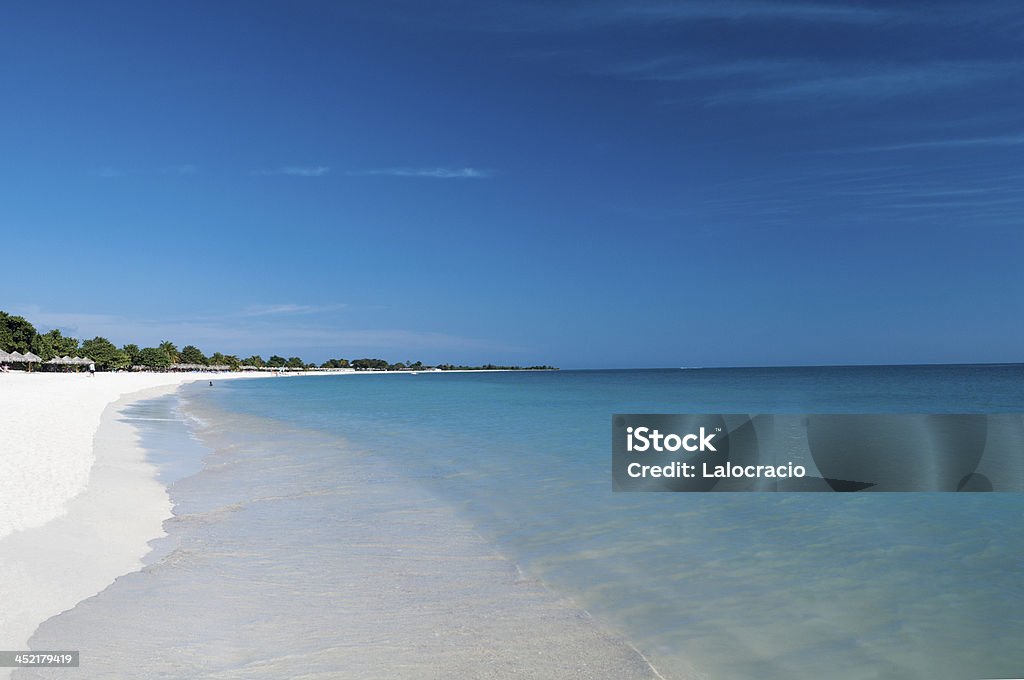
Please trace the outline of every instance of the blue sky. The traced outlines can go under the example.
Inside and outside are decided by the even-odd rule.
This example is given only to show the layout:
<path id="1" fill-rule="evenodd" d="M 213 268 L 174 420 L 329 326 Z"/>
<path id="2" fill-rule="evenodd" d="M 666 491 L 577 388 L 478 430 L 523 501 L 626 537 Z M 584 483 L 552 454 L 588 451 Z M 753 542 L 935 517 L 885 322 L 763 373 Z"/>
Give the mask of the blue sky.
<path id="1" fill-rule="evenodd" d="M 308 360 L 379 355 L 392 360 L 517 363 L 588 367 L 1020 361 L 1024 359 L 1024 13 L 1019 3 L 653 1 L 628 3 L 483 2 L 330 2 L 30 3 L 6 7 L 0 27 L 0 225 L 6 246 L 0 272 L 0 307 L 83 338 L 101 334 L 117 342 L 197 344 L 207 352 L 299 354 Z"/>

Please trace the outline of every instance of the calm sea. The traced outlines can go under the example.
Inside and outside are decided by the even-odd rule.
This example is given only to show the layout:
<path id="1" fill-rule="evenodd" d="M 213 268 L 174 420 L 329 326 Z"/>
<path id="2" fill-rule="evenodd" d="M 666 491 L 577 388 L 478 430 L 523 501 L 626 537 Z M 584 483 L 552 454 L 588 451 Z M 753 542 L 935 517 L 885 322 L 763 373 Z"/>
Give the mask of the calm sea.
<path id="1" fill-rule="evenodd" d="M 203 419 L 207 439 L 244 421 L 248 441 L 205 443 L 221 452 L 206 461 L 206 468 L 171 485 L 177 514 L 232 506 L 254 491 L 309 489 L 352 477 L 372 486 L 374 475 L 387 477 L 392 487 L 439 497 L 525 573 L 570 598 L 626 637 L 668 678 L 858 678 L 964 679 L 1024 676 L 1024 494 L 613 494 L 610 479 L 610 415 L 614 413 L 957 412 L 1024 412 L 1024 365 L 984 366 L 649 370 L 343 376 L 236 381 L 191 387 L 184 392 L 185 410 Z M 325 535 L 305 530 L 290 538 L 287 554 L 258 557 L 285 571 L 296 555 L 315 556 Z M 230 490 L 218 481 L 235 465 L 251 464 L 258 449 L 263 464 Z M 135 606 L 129 598 L 84 614 L 63 632 Z M 270 520 L 257 514 L 231 528 L 230 535 L 259 536 Z M 322 500 L 312 492 L 294 517 L 316 524 Z M 180 587 L 178 597 L 195 597 L 177 572 L 157 570 L 150 576 Z M 175 560 L 175 537 L 192 529 L 172 526 L 157 559 Z M 190 552 L 207 550 L 210 562 L 226 559 L 223 546 L 191 541 Z M 247 551 L 236 546 L 227 553 L 244 575 Z M 151 439 L 168 426 L 164 421 L 147 421 Z M 152 595 L 160 584 L 140 581 L 136 587 Z M 206 579 L 197 569 L 191 583 Z"/>

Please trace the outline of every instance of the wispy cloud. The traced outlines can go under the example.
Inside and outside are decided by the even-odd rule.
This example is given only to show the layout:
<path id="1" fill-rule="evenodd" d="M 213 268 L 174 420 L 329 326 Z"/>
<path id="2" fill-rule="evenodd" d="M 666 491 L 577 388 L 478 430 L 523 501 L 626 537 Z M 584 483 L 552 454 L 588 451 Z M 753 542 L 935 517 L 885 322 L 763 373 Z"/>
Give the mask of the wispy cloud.
<path id="1" fill-rule="evenodd" d="M 977 147 L 1010 147 L 1024 145 L 1024 133 L 1007 135 L 937 139 L 907 142 L 884 145 L 872 145 L 828 150 L 823 153 L 859 153 L 892 152 L 911 150 L 931 150 L 954 149 Z"/>
<path id="2" fill-rule="evenodd" d="M 979 1 L 969 12 L 952 2 L 922 13 L 894 3 L 870 6 L 852 2 L 772 2 L 765 0 L 643 0 L 634 3 L 530 4 L 489 3 L 496 18 L 506 18 L 513 27 L 521 24 L 559 33 L 577 32 L 581 34 L 553 45 L 543 40 L 517 54 L 530 59 L 546 59 L 559 63 L 562 68 L 579 73 L 660 84 L 669 100 L 716 106 L 736 104 L 806 102 L 812 105 L 831 105 L 859 100 L 869 102 L 963 91 L 973 86 L 1018 78 L 1024 71 L 1024 60 L 1009 58 L 978 59 L 955 49 L 918 51 L 916 60 L 905 51 L 878 45 L 877 30 L 891 31 L 892 45 L 920 39 L 920 30 L 963 29 L 978 22 L 1006 24 L 1006 7 Z M 859 40 L 871 40 L 867 58 L 843 58 L 847 50 L 817 49 L 810 57 L 776 41 L 774 22 L 811 22 L 824 41 L 829 22 L 864 25 L 841 29 L 843 36 L 858 30 Z M 711 20 L 734 21 L 746 32 L 741 42 L 727 35 L 723 40 L 701 38 L 687 23 Z M 938 34 L 932 42 L 941 47 L 948 39 Z M 629 38 L 628 44 L 615 39 L 617 35 Z"/>
<path id="3" fill-rule="evenodd" d="M 307 305 L 284 303 L 286 304 L 270 304 L 252 305 L 242 310 L 238 315 L 244 317 L 254 317 L 284 315 L 294 315 L 313 314 L 339 310 L 345 308 L 346 304 L 312 305 Z"/>
<path id="4" fill-rule="evenodd" d="M 932 62 L 923 64 L 901 65 L 886 64 L 861 66 L 832 65 L 824 69 L 821 75 L 812 77 L 798 72 L 792 77 L 781 76 L 782 82 L 766 86 L 725 92 L 711 98 L 711 102 L 721 102 L 756 99 L 765 100 L 795 100 L 825 97 L 835 99 L 887 99 L 896 97 L 913 96 L 998 79 L 1020 70 L 1020 65 L 994 63 Z"/>
<path id="5" fill-rule="evenodd" d="M 110 166 L 100 166 L 102 167 L 95 168 L 90 171 L 90 174 L 94 176 L 107 179 L 112 178 L 120 177 L 128 173 L 124 171 Z"/>
<path id="6" fill-rule="evenodd" d="M 467 167 L 421 167 L 417 168 L 411 167 L 391 167 L 393 168 L 375 169 L 360 171 L 353 171 L 347 174 L 358 175 L 428 178 L 445 179 L 478 179 L 494 177 L 493 171 Z"/>
<path id="7" fill-rule="evenodd" d="M 328 166 L 283 166 L 275 169 L 267 169 L 255 170 L 250 174 L 257 175 L 280 175 L 304 177 L 321 177 L 327 175 L 332 169 Z"/>
<path id="8" fill-rule="evenodd" d="M 662 0 L 636 3 L 606 3 L 576 11 L 578 15 L 596 21 L 607 23 L 634 21 L 658 23 L 716 20 L 747 21 L 751 20 L 825 22 L 868 24 L 891 20 L 897 14 L 890 10 L 837 3 L 794 3 L 747 0 L 692 0 L 688 2 Z"/>
<path id="9" fill-rule="evenodd" d="M 320 177 L 330 173 L 330 167 L 326 166 L 287 166 L 281 169 L 281 174 L 306 177 Z"/>
<path id="10" fill-rule="evenodd" d="M 714 230 L 758 223 L 762 228 L 804 229 L 811 223 L 818 229 L 846 227 L 873 229 L 882 224 L 891 229 L 924 225 L 931 229 L 976 229 L 981 226 L 1003 228 L 1020 224 L 1020 211 L 1024 204 L 1024 175 L 1006 173 L 1002 166 L 996 169 L 969 162 L 953 162 L 944 164 L 938 163 L 881 166 L 873 163 L 865 167 L 836 169 L 832 164 L 808 164 L 802 170 L 786 174 L 758 175 L 708 188 L 704 193 L 673 210 L 654 215 L 654 219 L 681 221 L 695 229 L 704 225 Z"/>
<path id="11" fill-rule="evenodd" d="M 1024 71 L 1024 64 L 1015 62 L 936 61 L 916 63 L 853 63 L 800 60 L 757 59 L 720 62 L 693 55 L 668 55 L 641 60 L 599 64 L 584 69 L 593 74 L 631 80 L 676 84 L 692 99 L 712 105 L 761 101 L 879 100 L 938 92 L 1011 77 Z"/>
<path id="12" fill-rule="evenodd" d="M 673 82 L 721 81 L 732 78 L 745 78 L 761 80 L 780 80 L 786 73 L 790 79 L 799 72 L 808 70 L 809 65 L 805 62 L 793 60 L 744 60 L 728 62 L 711 62 L 702 57 L 686 55 L 666 55 L 635 61 L 624 61 L 600 64 L 588 70 L 591 74 L 611 76 L 629 80 Z"/>
<path id="13" fill-rule="evenodd" d="M 913 21 L 913 13 L 880 7 L 872 8 L 854 4 L 814 2 L 773 2 L 765 0 L 642 0 L 638 2 L 626 3 L 608 1 L 576 4 L 543 2 L 478 3 L 471 8 L 478 13 L 464 24 L 467 28 L 503 32 L 531 32 L 580 31 L 621 26 L 656 24 L 661 26 L 694 22 L 718 21 L 741 22 L 775 22 L 780 21 L 870 25 L 898 20 Z"/>
<path id="14" fill-rule="evenodd" d="M 629 2 L 614 0 L 595 0 L 591 2 L 551 2 L 547 0 L 491 0 L 487 2 L 460 3 L 461 16 L 457 28 L 463 30 L 536 35 L 569 34 L 654 27 L 660 30 L 712 22 L 734 24 L 743 28 L 774 28 L 779 25 L 811 24 L 816 30 L 828 26 L 869 30 L 900 30 L 915 26 L 950 27 L 961 30 L 967 27 L 983 27 L 987 30 L 1016 33 L 1024 24 L 1019 8 L 1015 3 L 1002 0 L 975 0 L 969 4 L 953 2 L 930 3 L 926 12 L 910 3 L 871 3 L 837 0 L 812 0 L 787 2 L 779 0 L 636 0 Z M 452 29 L 452 24 L 415 16 L 410 11 L 402 19 L 436 28 Z"/>

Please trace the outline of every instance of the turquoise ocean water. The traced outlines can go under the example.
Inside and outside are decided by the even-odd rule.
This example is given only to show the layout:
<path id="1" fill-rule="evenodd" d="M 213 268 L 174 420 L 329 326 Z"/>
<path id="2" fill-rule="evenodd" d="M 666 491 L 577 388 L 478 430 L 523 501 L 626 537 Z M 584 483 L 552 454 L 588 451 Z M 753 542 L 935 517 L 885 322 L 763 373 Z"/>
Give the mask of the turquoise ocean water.
<path id="1" fill-rule="evenodd" d="M 216 509 L 243 503 L 245 494 L 302 491 L 287 518 L 238 513 L 217 540 L 194 541 L 194 527 L 174 525 L 154 555 L 174 566 L 120 586 L 137 591 L 115 602 L 116 586 L 57 628 L 67 634 L 113 612 L 128 616 L 140 593 L 166 592 L 187 567 L 173 541 L 188 541 L 189 560 L 209 550 L 207 566 L 228 555 L 241 575 L 247 573 L 245 541 L 226 553 L 223 542 L 296 529 L 334 512 L 314 490 L 350 479 L 372 485 L 375 476 L 386 476 L 396 489 L 424 490 L 442 499 L 527 574 L 572 599 L 632 642 L 668 678 L 904 678 L 939 679 L 1024 677 L 1024 494 L 648 494 L 610 491 L 610 416 L 614 413 L 1024 412 L 1024 365 L 986 366 L 656 370 L 339 376 L 241 381 L 192 386 L 183 392 L 184 405 L 167 400 L 149 408 L 188 412 L 202 419 L 206 440 L 244 425 L 247 441 L 206 441 L 217 452 L 199 473 L 180 471 L 170 487 L 178 515 L 207 510 L 210 527 L 221 521 Z M 286 570 L 297 555 L 315 555 L 343 534 L 302 530 L 289 536 L 287 552 L 260 556 L 261 569 Z M 174 450 L 163 438 L 184 435 L 168 431 L 168 421 L 152 420 L 142 430 L 154 449 Z M 195 566 L 190 583 L 202 585 L 205 572 Z M 229 488 L 221 480 L 232 470 L 241 471 Z M 182 598 L 203 590 L 179 585 Z"/>

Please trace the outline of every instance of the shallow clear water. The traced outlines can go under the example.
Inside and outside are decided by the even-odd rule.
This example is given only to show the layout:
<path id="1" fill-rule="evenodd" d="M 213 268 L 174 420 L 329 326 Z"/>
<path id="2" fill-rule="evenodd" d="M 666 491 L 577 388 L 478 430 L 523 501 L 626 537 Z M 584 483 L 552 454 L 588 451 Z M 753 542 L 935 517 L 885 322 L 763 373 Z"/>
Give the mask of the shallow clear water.
<path id="1" fill-rule="evenodd" d="M 351 651 L 386 648 L 425 608 L 439 621 L 428 591 L 443 592 L 461 620 L 489 621 L 515 589 L 490 597 L 494 573 L 469 571 L 465 588 L 458 573 L 482 554 L 476 532 L 524 568 L 623 633 L 669 678 L 947 678 L 1020 677 L 1024 659 L 1024 494 L 617 494 L 610 491 L 610 414 L 618 412 L 1024 412 L 1024 366 L 1010 366 L 373 375 L 234 381 L 187 389 L 188 411 L 203 418 L 202 437 L 212 451 L 202 473 L 177 479 L 171 488 L 178 518 L 167 525 L 173 546 L 155 563 L 42 627 L 37 643 L 73 638 L 96 650 L 108 640 L 134 640 L 174 678 L 175 658 L 200 673 L 220 677 L 268 677 L 295 668 L 295 658 L 326 676 L 381 676 L 370 655 Z M 359 585 L 391 568 L 405 550 L 434 546 L 418 580 L 385 584 L 378 600 L 366 599 Z M 148 443 L 174 451 L 173 437 L 189 436 L 179 424 L 153 419 Z M 552 633 L 552 620 L 536 614 L 537 624 L 512 627 L 501 645 Z M 456 625 L 447 630 L 443 664 L 473 641 Z M 353 607 L 363 614 L 347 642 L 320 640 L 351 624 Z M 204 605 L 226 595 L 235 605 L 205 615 Z M 456 557 L 450 577 L 425 567 Z M 180 622 L 198 618 L 184 635 Z M 404 591 L 406 599 L 388 599 L 387 593 Z M 327 611 L 312 594 L 330 599 Z M 622 677 L 609 670 L 593 677 Z"/>
<path id="2" fill-rule="evenodd" d="M 157 478 L 166 486 L 200 472 L 203 466 L 203 459 L 209 452 L 195 436 L 189 426 L 188 416 L 181 411 L 179 395 L 171 394 L 157 398 L 134 402 L 124 408 L 121 419 L 132 423 L 136 428 L 141 445 L 147 452 L 147 460 L 158 468 Z"/>
<path id="3" fill-rule="evenodd" d="M 949 678 L 1006 676 L 1024 671 L 1024 498 L 1021 494 L 761 495 L 613 494 L 609 482 L 609 415 L 620 412 L 1024 412 L 1024 366 L 982 367 L 893 367 L 392 375 L 238 382 L 200 395 L 225 408 L 339 434 L 446 496 L 523 566 L 621 628 L 667 675 L 721 678 L 864 677 Z"/>

